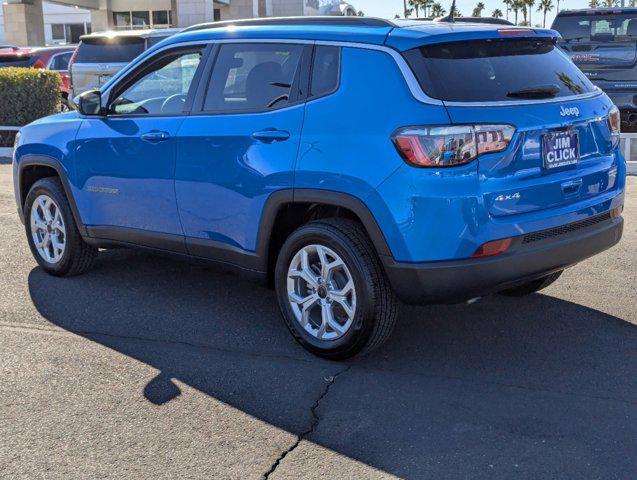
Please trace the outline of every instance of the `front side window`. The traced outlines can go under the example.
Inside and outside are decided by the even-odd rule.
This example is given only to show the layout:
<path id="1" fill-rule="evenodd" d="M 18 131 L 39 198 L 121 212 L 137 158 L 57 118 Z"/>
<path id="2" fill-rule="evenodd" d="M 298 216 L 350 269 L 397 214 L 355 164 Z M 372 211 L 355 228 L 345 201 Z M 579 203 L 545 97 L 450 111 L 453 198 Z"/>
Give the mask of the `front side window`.
<path id="1" fill-rule="evenodd" d="M 202 55 L 200 51 L 184 51 L 163 56 L 156 62 L 128 87 L 117 96 L 110 106 L 110 112 L 114 114 L 155 115 L 177 115 L 182 113 L 196 72 L 201 62 Z"/>
<path id="2" fill-rule="evenodd" d="M 587 93 L 594 91 L 594 86 L 561 50 L 549 39 L 503 39 L 456 42 L 428 45 L 408 51 L 405 56 L 417 77 L 423 89 L 430 97 L 446 101 L 471 102 L 513 101 L 523 99 L 557 98 Z"/>
<path id="3" fill-rule="evenodd" d="M 219 112 L 266 111 L 286 106 L 295 99 L 293 86 L 297 83 L 304 46 L 291 44 L 228 44 L 221 46 L 210 81 L 204 107 L 207 112 Z"/>

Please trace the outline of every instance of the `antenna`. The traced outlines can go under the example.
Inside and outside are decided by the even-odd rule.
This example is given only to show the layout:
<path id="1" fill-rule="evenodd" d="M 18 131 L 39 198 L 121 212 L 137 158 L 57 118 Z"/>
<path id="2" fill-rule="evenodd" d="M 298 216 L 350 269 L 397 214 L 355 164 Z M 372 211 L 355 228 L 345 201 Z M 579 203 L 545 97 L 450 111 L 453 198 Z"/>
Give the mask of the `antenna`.
<path id="1" fill-rule="evenodd" d="M 434 20 L 436 22 L 444 22 L 453 23 L 455 22 L 454 18 L 454 14 L 456 9 L 456 2 L 457 1 L 453 0 L 450 8 L 450 12 L 445 16 L 439 17 Z"/>

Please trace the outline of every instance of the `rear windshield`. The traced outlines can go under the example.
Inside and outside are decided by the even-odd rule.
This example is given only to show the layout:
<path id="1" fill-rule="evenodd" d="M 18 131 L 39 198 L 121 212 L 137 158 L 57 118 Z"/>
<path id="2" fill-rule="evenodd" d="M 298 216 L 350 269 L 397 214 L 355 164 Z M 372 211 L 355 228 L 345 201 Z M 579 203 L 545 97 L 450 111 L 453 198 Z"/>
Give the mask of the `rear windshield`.
<path id="1" fill-rule="evenodd" d="M 75 63 L 128 63 L 140 54 L 145 50 L 145 39 L 138 37 L 114 37 L 116 38 L 99 37 L 98 38 L 83 39 L 78 48 L 78 52 Z"/>
<path id="2" fill-rule="evenodd" d="M 591 92 L 595 88 L 579 69 L 548 39 L 503 39 L 455 42 L 423 46 L 406 52 L 406 57 L 424 90 L 430 97 L 447 101 L 470 102 L 512 101 L 527 98 L 556 98 Z"/>
<path id="3" fill-rule="evenodd" d="M 587 42 L 591 41 L 602 42 L 611 42 L 634 41 L 637 36 L 637 16 L 632 14 L 595 13 L 588 15 L 564 15 L 558 16 L 555 20 L 552 28 L 558 31 L 567 42 Z"/>
<path id="4" fill-rule="evenodd" d="M 13 55 L 0 55 L 0 67 L 31 67 L 35 64 L 36 58 L 35 56 Z"/>

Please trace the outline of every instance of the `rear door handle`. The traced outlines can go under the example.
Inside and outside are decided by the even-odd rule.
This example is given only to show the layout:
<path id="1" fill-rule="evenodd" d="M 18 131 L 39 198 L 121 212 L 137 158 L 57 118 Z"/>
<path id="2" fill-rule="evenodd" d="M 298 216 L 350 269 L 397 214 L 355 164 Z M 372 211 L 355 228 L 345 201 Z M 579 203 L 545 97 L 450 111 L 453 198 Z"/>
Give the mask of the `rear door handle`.
<path id="1" fill-rule="evenodd" d="M 290 133 L 286 131 L 274 129 L 269 129 L 261 131 L 255 132 L 252 135 L 253 138 L 259 141 L 266 143 L 270 143 L 284 141 L 290 139 Z"/>
<path id="2" fill-rule="evenodd" d="M 141 136 L 142 140 L 152 143 L 157 143 L 165 141 L 169 139 L 170 137 L 169 133 L 162 131 L 155 131 L 155 130 L 144 134 Z"/>

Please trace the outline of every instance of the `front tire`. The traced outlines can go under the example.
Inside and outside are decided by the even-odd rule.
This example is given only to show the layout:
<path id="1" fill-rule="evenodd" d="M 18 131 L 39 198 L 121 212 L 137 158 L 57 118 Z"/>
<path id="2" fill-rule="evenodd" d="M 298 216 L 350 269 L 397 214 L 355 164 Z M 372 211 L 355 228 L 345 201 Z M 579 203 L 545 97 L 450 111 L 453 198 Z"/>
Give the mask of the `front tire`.
<path id="1" fill-rule="evenodd" d="M 292 334 L 301 345 L 315 355 L 334 360 L 342 360 L 360 353 L 366 353 L 382 345 L 389 337 L 396 322 L 399 304 L 389 284 L 371 241 L 360 224 L 352 220 L 335 218 L 309 223 L 299 228 L 286 240 L 278 256 L 275 274 L 275 285 L 279 306 L 286 324 Z"/>
<path id="2" fill-rule="evenodd" d="M 72 276 L 81 274 L 91 267 L 97 254 L 97 249 L 84 242 L 78 230 L 60 179 L 56 177 L 49 177 L 37 181 L 32 187 L 27 196 L 24 207 L 26 233 L 31 252 L 38 263 L 47 273 L 57 276 Z"/>

